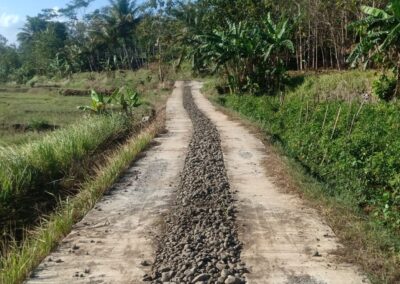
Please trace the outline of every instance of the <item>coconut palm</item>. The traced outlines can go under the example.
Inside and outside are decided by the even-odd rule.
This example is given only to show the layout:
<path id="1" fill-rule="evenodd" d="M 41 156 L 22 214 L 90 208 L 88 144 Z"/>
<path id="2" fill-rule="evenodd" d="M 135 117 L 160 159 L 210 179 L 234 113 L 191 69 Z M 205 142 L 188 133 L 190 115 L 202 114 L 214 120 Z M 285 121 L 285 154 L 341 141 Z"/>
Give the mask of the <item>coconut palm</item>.
<path id="1" fill-rule="evenodd" d="M 111 6 L 109 10 L 109 14 L 106 18 L 110 27 L 114 32 L 116 37 L 128 40 L 132 37 L 133 32 L 140 19 L 138 16 L 139 8 L 136 4 L 136 1 L 124 0 L 110 0 Z"/>
<path id="2" fill-rule="evenodd" d="M 108 55 L 105 61 L 113 61 L 116 66 L 118 61 L 122 63 L 122 67 L 127 68 L 131 67 L 133 61 L 135 56 L 135 43 L 134 32 L 136 27 L 140 20 L 139 13 L 139 8 L 136 4 L 136 1 L 126 0 L 110 0 L 110 6 L 105 9 L 104 10 L 93 15 L 92 20 L 92 25 L 90 31 L 90 35 L 91 41 L 97 43 L 101 50 L 104 50 L 107 45 L 108 47 Z"/>
<path id="3" fill-rule="evenodd" d="M 26 22 L 21 30 L 22 31 L 17 34 L 17 37 L 18 41 L 22 44 L 26 44 L 32 41 L 33 37 L 37 34 L 46 30 L 47 26 L 47 21 L 38 17 L 29 17 L 28 15 Z"/>

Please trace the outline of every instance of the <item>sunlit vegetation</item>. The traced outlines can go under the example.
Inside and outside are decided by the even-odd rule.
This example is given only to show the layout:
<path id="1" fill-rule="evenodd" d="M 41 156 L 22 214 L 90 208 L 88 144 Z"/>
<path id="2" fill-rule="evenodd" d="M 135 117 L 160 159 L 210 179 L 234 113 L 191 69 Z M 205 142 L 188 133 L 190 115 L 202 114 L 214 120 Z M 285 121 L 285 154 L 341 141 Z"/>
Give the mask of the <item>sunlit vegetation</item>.
<path id="1" fill-rule="evenodd" d="M 91 162 L 101 160 L 102 154 L 124 142 L 142 117 L 153 113 L 151 103 L 159 101 L 170 85 L 168 79 L 187 79 L 193 76 L 212 77 L 218 94 L 217 100 L 222 104 L 257 122 L 267 135 L 280 144 L 286 154 L 322 185 L 322 194 L 353 210 L 358 218 L 389 236 L 381 247 L 374 245 L 374 253 L 390 252 L 391 260 L 382 264 L 376 279 L 387 282 L 400 278 L 393 267 L 398 264 L 400 219 L 399 137 L 400 53 L 400 2 L 396 0 L 288 0 L 244 0 L 150 1 L 110 0 L 108 5 L 88 13 L 94 0 L 72 0 L 59 11 L 44 9 L 39 15 L 27 17 L 16 44 L 11 44 L 0 35 L 0 83 L 5 90 L 0 90 L 0 144 L 11 146 L 0 150 L 0 214 L 12 216 L 30 207 L 19 206 L 35 195 L 50 212 L 57 206 L 56 198 L 74 195 L 77 181 L 81 182 L 86 175 L 75 171 L 81 160 L 85 174 Z M 379 236 L 374 236 L 373 243 L 379 243 Z M 369 251 L 366 243 L 360 250 Z"/>
<path id="2" fill-rule="evenodd" d="M 397 236 L 400 231 L 400 207 L 398 189 L 399 161 L 399 123 L 400 115 L 398 103 L 388 103 L 366 95 L 372 88 L 373 79 L 377 77 L 373 72 L 345 72 L 333 74 L 300 76 L 297 80 L 301 83 L 288 90 L 283 101 L 280 97 L 268 96 L 230 95 L 216 98 L 220 104 L 239 113 L 255 122 L 272 141 L 280 146 L 287 155 L 301 165 L 305 172 L 320 184 L 319 190 L 323 195 L 348 209 L 357 219 L 366 220 L 362 230 L 353 235 L 356 230 L 345 226 L 337 234 L 349 236 L 346 242 L 357 249 L 374 251 L 377 262 L 381 263 L 380 269 L 370 262 L 369 256 L 360 255 L 358 259 L 368 272 L 372 273 L 378 282 L 385 281 L 392 284 L 398 275 L 393 268 L 399 265 L 397 256 L 400 252 L 400 240 Z M 338 220 L 332 222 L 337 230 L 344 220 Z M 364 234 L 360 239 L 359 233 Z"/>

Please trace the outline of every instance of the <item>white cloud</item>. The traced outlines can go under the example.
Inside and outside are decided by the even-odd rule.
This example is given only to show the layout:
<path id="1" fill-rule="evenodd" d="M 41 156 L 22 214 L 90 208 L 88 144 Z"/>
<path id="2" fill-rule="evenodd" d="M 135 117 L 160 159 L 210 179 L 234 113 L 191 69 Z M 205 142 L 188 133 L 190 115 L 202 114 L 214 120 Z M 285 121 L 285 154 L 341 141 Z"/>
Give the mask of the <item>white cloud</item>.
<path id="1" fill-rule="evenodd" d="M 60 16 L 60 11 L 59 13 L 60 8 L 57 6 L 56 6 L 52 8 L 54 12 L 57 16 Z"/>
<path id="2" fill-rule="evenodd" d="M 0 14 L 0 27 L 4 28 L 8 28 L 18 23 L 20 19 L 21 18 L 17 15 L 13 14 L 8 14 L 3 12 L 3 13 Z"/>

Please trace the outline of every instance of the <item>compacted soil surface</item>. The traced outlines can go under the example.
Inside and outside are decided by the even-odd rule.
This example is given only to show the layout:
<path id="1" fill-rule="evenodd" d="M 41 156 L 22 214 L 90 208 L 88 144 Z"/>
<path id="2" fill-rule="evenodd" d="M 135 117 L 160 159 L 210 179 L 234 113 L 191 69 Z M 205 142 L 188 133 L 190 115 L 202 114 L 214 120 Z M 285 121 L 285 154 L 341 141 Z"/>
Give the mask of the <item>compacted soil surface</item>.
<path id="1" fill-rule="evenodd" d="M 240 260 L 241 245 L 238 239 L 235 223 L 233 200 L 225 169 L 219 134 L 216 128 L 206 116 L 198 109 L 193 100 L 190 87 L 185 87 L 183 103 L 192 120 L 194 130 L 180 184 L 176 194 L 176 199 L 166 220 L 165 234 L 159 244 L 153 275 L 145 279 L 150 280 L 157 280 L 153 283 L 173 281 L 175 283 L 225 283 L 226 279 L 231 279 L 229 283 L 244 283 L 245 266 Z"/>
<path id="2" fill-rule="evenodd" d="M 368 279 L 354 265 L 341 262 L 335 255 L 341 246 L 334 233 L 320 217 L 316 211 L 306 206 L 298 196 L 287 192 L 273 176 L 274 167 L 265 145 L 245 127 L 218 111 L 200 92 L 201 84 L 197 82 L 178 82 L 167 106 L 166 134 L 156 140 L 158 145 L 148 151 L 143 159 L 136 162 L 109 194 L 83 219 L 52 254 L 43 261 L 27 283 L 223 283 L 229 284 L 252 283 L 318 284 L 329 283 L 368 283 Z"/>

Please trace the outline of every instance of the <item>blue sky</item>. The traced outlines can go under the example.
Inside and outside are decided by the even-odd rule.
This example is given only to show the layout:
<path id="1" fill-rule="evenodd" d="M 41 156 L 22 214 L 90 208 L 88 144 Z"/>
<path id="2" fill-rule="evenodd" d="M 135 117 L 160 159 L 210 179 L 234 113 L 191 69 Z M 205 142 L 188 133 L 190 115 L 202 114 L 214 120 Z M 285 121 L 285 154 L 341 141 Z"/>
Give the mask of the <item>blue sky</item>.
<path id="1" fill-rule="evenodd" d="M 63 8 L 70 0 L 0 0 L 0 34 L 4 36 L 8 39 L 10 43 L 14 43 L 16 40 L 16 35 L 21 27 L 22 27 L 27 15 L 34 16 L 38 14 L 42 9 L 47 8 Z M 107 5 L 110 2 L 107 0 L 95 0 L 88 9 L 90 10 Z"/>

